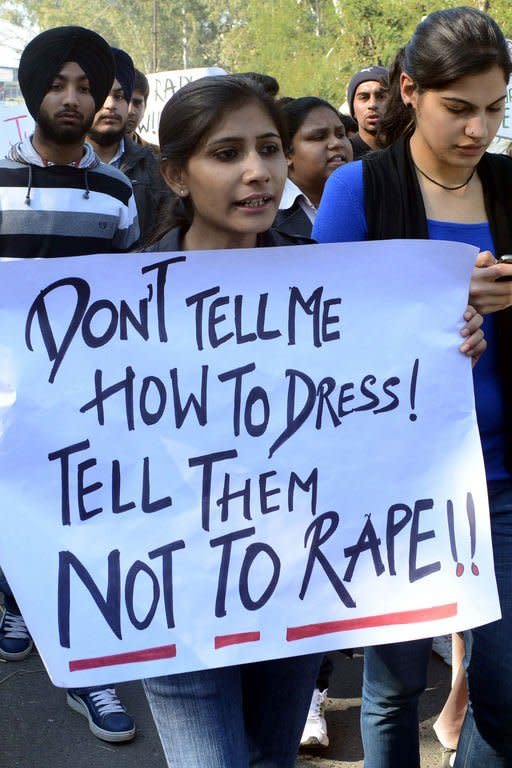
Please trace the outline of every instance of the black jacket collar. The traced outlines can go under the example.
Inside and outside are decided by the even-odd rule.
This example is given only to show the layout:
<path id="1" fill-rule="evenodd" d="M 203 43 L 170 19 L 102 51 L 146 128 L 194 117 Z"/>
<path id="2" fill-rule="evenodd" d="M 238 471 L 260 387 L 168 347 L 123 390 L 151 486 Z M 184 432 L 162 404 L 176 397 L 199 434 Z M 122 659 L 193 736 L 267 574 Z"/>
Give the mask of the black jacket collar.
<path id="1" fill-rule="evenodd" d="M 257 247 L 265 247 L 286 246 L 304 244 L 312 244 L 314 241 L 307 237 L 300 237 L 281 232 L 271 228 L 258 236 L 257 243 Z M 184 232 L 181 228 L 176 227 L 163 236 L 158 242 L 153 244 L 145 249 L 150 252 L 154 252 L 177 251 L 182 250 L 182 243 Z"/>

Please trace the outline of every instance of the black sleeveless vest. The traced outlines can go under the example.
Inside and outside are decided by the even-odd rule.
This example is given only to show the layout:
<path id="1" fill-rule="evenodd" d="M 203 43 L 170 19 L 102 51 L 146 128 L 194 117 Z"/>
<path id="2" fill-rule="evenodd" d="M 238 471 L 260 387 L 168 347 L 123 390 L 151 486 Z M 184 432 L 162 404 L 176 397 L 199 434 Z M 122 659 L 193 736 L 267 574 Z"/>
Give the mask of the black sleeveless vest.
<path id="1" fill-rule="evenodd" d="M 369 240 L 377 239 L 412 238 L 428 239 L 426 214 L 420 189 L 410 153 L 408 138 L 403 137 L 385 150 L 372 153 L 363 157 L 364 198 Z M 512 157 L 485 153 L 478 165 L 477 171 L 482 184 L 487 215 L 496 251 L 496 256 L 512 252 Z M 497 313 L 496 327 L 499 363 L 505 403 L 505 426 L 507 437 L 505 462 L 507 470 L 512 473 L 512 307 Z"/>

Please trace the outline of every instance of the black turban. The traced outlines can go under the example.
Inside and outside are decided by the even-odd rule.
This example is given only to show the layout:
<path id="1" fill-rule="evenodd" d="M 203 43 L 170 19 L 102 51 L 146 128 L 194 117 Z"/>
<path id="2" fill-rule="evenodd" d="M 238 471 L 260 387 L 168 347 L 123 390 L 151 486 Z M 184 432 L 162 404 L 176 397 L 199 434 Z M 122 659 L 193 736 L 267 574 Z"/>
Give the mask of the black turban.
<path id="1" fill-rule="evenodd" d="M 20 60 L 18 74 L 19 84 L 29 112 L 36 121 L 42 101 L 47 93 L 54 78 L 66 62 L 76 62 L 88 77 L 91 91 L 97 111 L 101 108 L 111 88 L 115 75 L 115 66 L 111 48 L 105 40 L 95 32 L 79 26 L 64 26 L 46 30 L 31 40 L 24 50 Z"/>
<path id="2" fill-rule="evenodd" d="M 133 90 L 135 77 L 135 70 L 132 58 L 124 50 L 113 47 L 111 49 L 114 55 L 115 67 L 115 77 L 123 89 L 124 95 L 127 102 L 130 102 Z"/>

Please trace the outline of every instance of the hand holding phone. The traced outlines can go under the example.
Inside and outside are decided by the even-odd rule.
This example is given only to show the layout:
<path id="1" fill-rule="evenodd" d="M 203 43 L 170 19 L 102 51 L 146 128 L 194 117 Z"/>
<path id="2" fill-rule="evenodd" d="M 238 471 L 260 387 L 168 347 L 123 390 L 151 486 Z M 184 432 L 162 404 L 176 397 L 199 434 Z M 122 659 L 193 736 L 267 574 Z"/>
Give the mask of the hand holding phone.
<path id="1" fill-rule="evenodd" d="M 512 254 L 504 254 L 498 259 L 498 263 L 500 263 L 512 265 Z M 495 281 L 511 281 L 512 279 L 512 274 L 509 275 L 500 277 Z"/>

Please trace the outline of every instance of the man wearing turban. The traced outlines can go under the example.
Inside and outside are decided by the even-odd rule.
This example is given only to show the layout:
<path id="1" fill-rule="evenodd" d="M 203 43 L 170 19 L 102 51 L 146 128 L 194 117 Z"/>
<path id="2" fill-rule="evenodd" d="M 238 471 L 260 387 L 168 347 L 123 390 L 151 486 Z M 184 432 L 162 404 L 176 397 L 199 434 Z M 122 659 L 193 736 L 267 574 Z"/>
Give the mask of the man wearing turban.
<path id="1" fill-rule="evenodd" d="M 24 50 L 19 65 L 19 83 L 28 108 L 35 121 L 35 133 L 10 149 L 8 158 L 0 161 L 0 257 L 58 257 L 128 250 L 137 241 L 139 233 L 135 203 L 130 182 L 120 171 L 102 164 L 85 138 L 96 112 L 102 105 L 114 81 L 115 65 L 110 45 L 95 32 L 78 26 L 67 26 L 47 30 L 33 39 Z M 91 731 L 99 738 L 109 742 L 128 741 L 135 735 L 135 723 L 120 702 L 114 688 L 102 686 L 97 688 L 69 690 L 66 699 L 72 708 L 87 717 Z M 12 591 L 0 570 L 0 589 L 4 594 L 4 606 L 0 619 L 0 658 L 11 661 L 23 660 L 31 653 L 32 642 Z"/>
<path id="2" fill-rule="evenodd" d="M 103 165 L 85 139 L 94 117 L 110 90 L 115 74 L 115 64 L 110 45 L 95 32 L 75 25 L 48 29 L 33 39 L 22 52 L 18 75 L 20 86 L 28 108 L 35 121 L 34 134 L 11 148 L 7 159 L 0 161 L 0 255 L 15 257 L 51 257 L 128 250 L 139 237 L 136 207 L 131 186 L 124 175 L 115 169 Z"/>
<path id="3" fill-rule="evenodd" d="M 107 98 L 96 113 L 88 138 L 98 156 L 102 161 L 120 169 L 132 182 L 137 209 L 142 244 L 146 241 L 154 228 L 158 210 L 170 200 L 172 194 L 159 172 L 159 162 L 150 148 L 136 143 L 126 134 L 129 115 L 129 107 L 134 87 L 135 71 L 132 59 L 124 50 L 112 48 L 115 64 L 115 78 Z"/>

